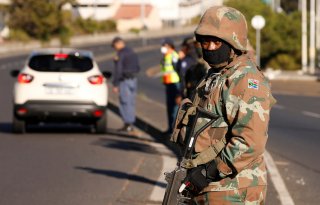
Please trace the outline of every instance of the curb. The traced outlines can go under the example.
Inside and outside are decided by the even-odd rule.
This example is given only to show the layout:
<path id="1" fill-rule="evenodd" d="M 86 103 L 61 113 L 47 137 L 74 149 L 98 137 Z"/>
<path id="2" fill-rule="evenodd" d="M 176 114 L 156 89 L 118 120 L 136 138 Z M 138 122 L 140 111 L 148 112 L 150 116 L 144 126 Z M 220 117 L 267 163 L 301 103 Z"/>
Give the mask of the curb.
<path id="1" fill-rule="evenodd" d="M 267 69 L 264 73 L 264 74 L 269 80 L 273 81 L 273 80 L 292 81 L 320 81 L 320 77 L 319 73 L 317 73 L 314 75 L 306 74 L 301 71 L 302 70 L 296 71 L 289 71 L 275 70 Z"/>

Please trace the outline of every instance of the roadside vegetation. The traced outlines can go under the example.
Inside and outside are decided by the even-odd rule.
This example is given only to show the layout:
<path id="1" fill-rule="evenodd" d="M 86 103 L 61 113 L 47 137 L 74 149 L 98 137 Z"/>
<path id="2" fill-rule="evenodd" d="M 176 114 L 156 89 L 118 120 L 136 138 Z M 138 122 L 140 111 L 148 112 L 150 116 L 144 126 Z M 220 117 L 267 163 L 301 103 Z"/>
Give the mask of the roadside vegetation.
<path id="1" fill-rule="evenodd" d="M 7 7 L 8 19 L 8 24 L 11 30 L 10 35 L 10 39 L 26 42 L 35 39 L 46 43 L 55 37 L 59 38 L 61 43 L 64 45 L 69 43 L 71 36 L 75 35 L 86 34 L 104 33 L 105 32 L 115 31 L 116 27 L 115 22 L 111 20 L 103 21 L 97 21 L 90 19 L 73 18 L 70 10 L 63 9 L 63 6 L 67 3 L 74 4 L 76 0 L 56 0 L 52 1 L 44 0 L 11 0 L 11 5 Z"/>
<path id="2" fill-rule="evenodd" d="M 101 21 L 96 21 L 92 19 L 83 19 L 73 17 L 70 10 L 62 9 L 66 3 L 75 4 L 75 0 L 11 0 L 12 4 L 7 8 L 1 8 L 1 11 L 5 9 L 10 17 L 7 21 L 11 31 L 10 40 L 29 41 L 35 39 L 47 42 L 54 38 L 59 38 L 61 43 L 64 45 L 69 43 L 70 39 L 73 35 L 104 33 L 116 30 L 116 24 L 113 20 Z M 283 11 L 278 13 L 271 10 L 270 6 L 266 4 L 261 0 L 227 0 L 224 4 L 234 7 L 243 12 L 248 21 L 249 35 L 250 43 L 254 49 L 256 45 L 256 35 L 255 31 L 251 26 L 251 20 L 253 16 L 258 15 L 264 16 L 266 20 L 266 24 L 261 33 L 261 67 L 266 68 L 270 67 L 275 69 L 294 70 L 300 69 L 301 55 L 301 13 L 297 8 L 297 4 L 298 0 L 281 0 Z M 196 24 L 199 22 L 200 17 L 196 17 L 189 23 Z M 138 32 L 134 28 L 130 32 Z"/>
<path id="3" fill-rule="evenodd" d="M 252 46 L 254 49 L 256 46 L 256 32 L 251 25 L 251 20 L 254 15 L 262 15 L 266 21 L 266 25 L 261 31 L 261 68 L 268 68 L 288 70 L 297 70 L 301 68 L 301 12 L 297 8 L 297 0 L 287 0 L 286 2 L 282 1 L 283 5 L 282 4 L 283 11 L 279 13 L 272 11 L 269 5 L 265 4 L 260 0 L 228 0 L 226 4 L 238 9 L 245 15 L 248 22 L 249 34 L 249 39 Z"/>

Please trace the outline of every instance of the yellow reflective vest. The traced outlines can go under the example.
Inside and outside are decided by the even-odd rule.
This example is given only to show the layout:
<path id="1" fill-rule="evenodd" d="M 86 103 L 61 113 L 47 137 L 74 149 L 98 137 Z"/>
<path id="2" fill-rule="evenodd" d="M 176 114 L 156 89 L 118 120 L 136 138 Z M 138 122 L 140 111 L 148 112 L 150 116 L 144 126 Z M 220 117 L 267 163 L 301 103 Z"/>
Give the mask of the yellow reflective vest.
<path id="1" fill-rule="evenodd" d="M 175 70 L 173 64 L 178 62 L 179 57 L 176 51 L 171 52 L 173 53 L 167 54 L 165 55 L 162 62 L 161 61 L 162 75 L 162 80 L 163 84 L 167 84 L 178 83 L 180 80 L 178 73 Z"/>

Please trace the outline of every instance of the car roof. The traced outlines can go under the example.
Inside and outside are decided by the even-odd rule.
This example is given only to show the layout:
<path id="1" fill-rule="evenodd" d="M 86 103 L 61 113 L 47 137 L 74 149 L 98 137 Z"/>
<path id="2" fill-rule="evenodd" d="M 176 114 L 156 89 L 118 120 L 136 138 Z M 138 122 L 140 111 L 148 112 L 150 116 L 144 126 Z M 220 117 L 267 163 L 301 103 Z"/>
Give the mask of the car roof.
<path id="1" fill-rule="evenodd" d="M 88 57 L 93 58 L 93 54 L 92 52 L 88 50 L 84 50 L 71 48 L 43 48 L 41 49 L 37 49 L 32 51 L 30 57 L 38 55 L 47 55 L 61 53 L 72 54 L 79 53 L 79 55 Z"/>

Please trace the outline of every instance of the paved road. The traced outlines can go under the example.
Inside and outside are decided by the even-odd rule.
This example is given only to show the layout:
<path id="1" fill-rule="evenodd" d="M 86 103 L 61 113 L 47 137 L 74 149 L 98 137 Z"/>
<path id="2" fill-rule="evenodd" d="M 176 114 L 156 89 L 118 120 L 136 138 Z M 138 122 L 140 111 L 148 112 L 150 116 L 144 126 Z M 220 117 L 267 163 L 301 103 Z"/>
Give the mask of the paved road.
<path id="1" fill-rule="evenodd" d="M 29 132 L 24 135 L 15 135 L 11 133 L 12 105 L 12 94 L 13 79 L 9 77 L 9 70 L 19 67 L 24 57 L 18 57 L 1 59 L 0 80 L 0 163 L 0 205 L 19 205 L 23 204 L 42 205 L 68 205 L 72 204 L 83 205 L 95 205 L 148 204 L 149 197 L 159 176 L 162 165 L 161 156 L 149 142 L 131 136 L 111 134 L 113 130 L 123 125 L 118 116 L 109 111 L 108 120 L 109 134 L 103 135 L 89 134 L 89 127 L 80 127 L 75 125 L 59 126 L 29 127 Z M 165 187 L 165 184 L 159 184 L 155 186 Z"/>
<path id="2" fill-rule="evenodd" d="M 118 178 L 129 178 L 124 173 L 128 173 L 124 166 L 116 169 L 123 174 L 110 172 L 111 167 L 118 166 L 107 155 L 117 156 L 114 152 L 120 153 L 125 148 L 117 149 L 119 145 L 106 146 L 96 145 L 101 141 L 101 137 L 94 136 L 81 133 L 56 133 L 52 134 L 43 132 L 30 134 L 24 137 L 11 135 L 9 131 L 11 114 L 10 96 L 12 80 L 6 76 L 10 69 L 22 67 L 25 56 L 0 59 L 0 72 L 1 94 L 0 103 L 1 107 L 0 124 L 0 160 L 6 162 L 5 169 L 0 170 L 1 183 L 0 188 L 0 193 L 12 193 L 11 198 L 19 203 L 19 195 L 27 197 L 31 200 L 36 200 L 36 196 L 62 194 L 57 204 L 65 204 L 70 198 L 77 198 L 80 204 L 95 197 L 98 205 L 103 199 L 98 197 L 102 195 L 108 200 L 115 202 L 118 195 L 106 188 L 109 184 L 118 188 Z M 320 165 L 318 157 L 320 153 L 319 149 L 320 113 L 319 103 L 320 97 L 310 97 L 300 96 L 304 93 L 290 93 L 290 95 L 276 94 L 278 102 L 271 114 L 270 135 L 267 147 L 275 161 L 288 189 L 296 204 L 305 204 L 316 205 L 320 199 L 318 195 L 320 188 Z M 164 104 L 164 89 L 159 79 L 148 79 L 142 71 L 139 77 L 139 94 Z M 158 64 L 160 57 L 159 48 L 152 48 L 139 53 L 143 71 Z M 105 45 L 86 47 L 93 50 L 96 56 L 110 54 L 111 48 Z M 280 204 L 277 194 L 271 183 L 268 192 L 269 204 L 275 205 Z M 75 182 L 74 187 L 68 187 L 66 180 L 57 180 L 65 170 L 58 169 L 60 165 L 70 169 L 66 176 L 68 181 Z M 102 69 L 112 70 L 112 62 L 106 58 L 98 62 Z M 135 170 L 132 163 L 124 155 L 120 155 L 124 161 L 128 163 L 128 170 Z M 104 137 L 109 143 L 120 138 L 108 135 Z M 21 172 L 29 174 L 32 170 L 36 173 L 29 179 L 22 176 Z M 133 153 L 139 155 L 150 155 L 147 153 L 136 151 L 140 148 L 136 146 Z M 138 48 L 141 42 L 137 41 L 129 44 Z M 48 149 L 51 154 L 47 157 L 41 154 Z M 49 161 L 54 161 L 55 163 L 49 163 L 48 168 L 42 164 Z M 66 192 L 58 188 L 49 188 L 56 186 L 66 188 Z M 37 175 L 41 176 L 41 182 L 35 180 Z M 153 43 L 160 43 L 160 39 L 155 39 Z M 80 195 L 76 197 L 70 197 L 72 193 Z M 96 153 L 102 153 L 101 158 L 97 157 Z M 31 195 L 35 190 L 39 190 L 37 194 Z M 60 160 L 61 165 L 54 164 Z M 108 185 L 103 184 L 105 178 Z M 134 192 L 135 188 L 127 189 Z M 313 86 L 320 86 L 316 82 Z M 12 155 L 13 150 L 16 155 Z M 100 170 L 110 170 L 105 172 Z M 14 189 L 13 193 L 10 189 Z M 44 199 L 49 197 L 41 197 Z"/>
<path id="3" fill-rule="evenodd" d="M 320 190 L 320 161 L 318 157 L 320 153 L 319 146 L 320 148 L 320 109 L 319 107 L 320 97 L 293 96 L 283 95 L 276 95 L 278 103 L 273 110 L 271 115 L 271 119 L 269 137 L 267 148 L 274 158 L 275 159 L 283 177 L 296 204 L 306 204 L 314 205 L 319 204 L 320 197 L 318 194 Z"/>

